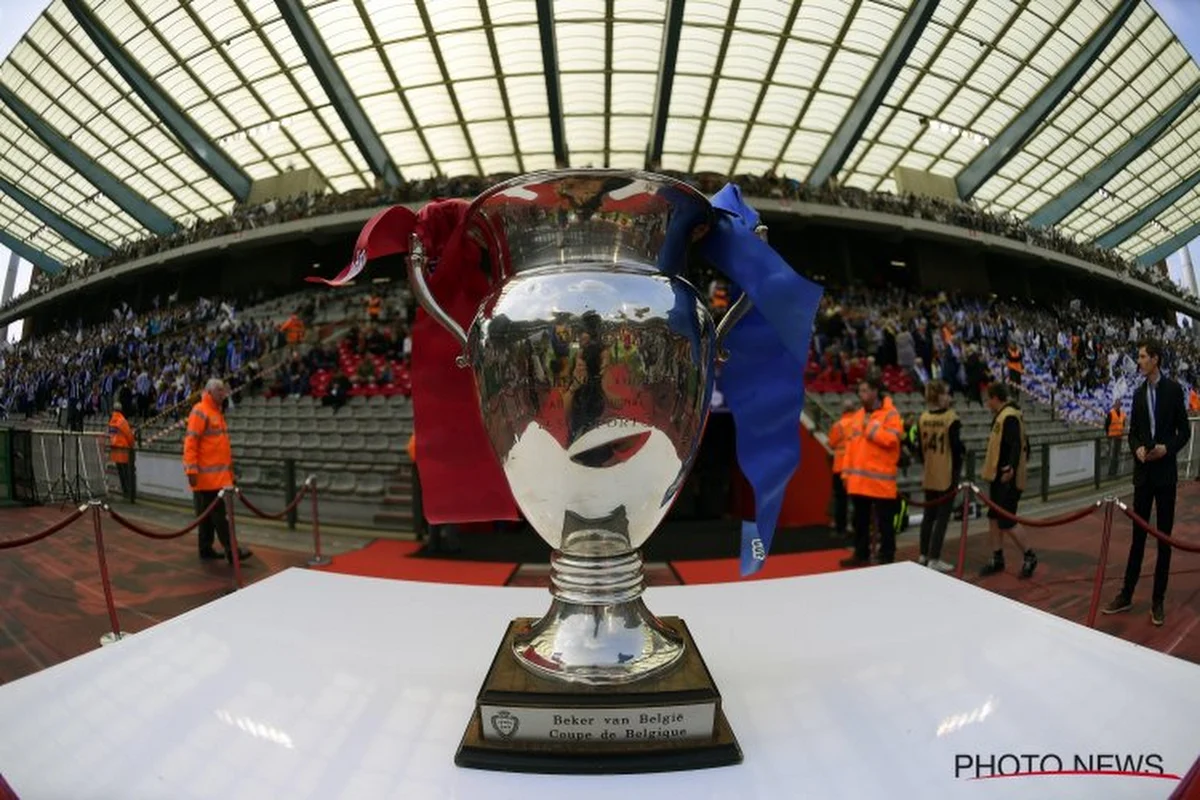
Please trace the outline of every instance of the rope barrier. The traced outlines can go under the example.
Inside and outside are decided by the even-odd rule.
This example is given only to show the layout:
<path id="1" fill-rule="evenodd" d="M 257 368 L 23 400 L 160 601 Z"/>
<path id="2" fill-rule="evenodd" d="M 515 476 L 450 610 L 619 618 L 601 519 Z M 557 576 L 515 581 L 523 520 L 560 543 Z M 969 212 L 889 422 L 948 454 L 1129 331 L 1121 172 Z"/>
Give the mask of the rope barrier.
<path id="1" fill-rule="evenodd" d="M 1098 500 L 1088 507 L 1075 512 L 1069 512 L 1060 516 L 1041 519 L 1029 519 L 1014 515 L 997 505 L 973 484 L 970 489 L 980 500 L 1002 518 L 1030 528 L 1045 528 L 1056 527 L 1078 521 L 1090 515 L 1103 506 L 1106 501 Z"/>
<path id="2" fill-rule="evenodd" d="M 944 495 L 932 501 L 919 501 L 911 498 L 906 502 L 912 507 L 925 509 L 938 507 L 955 499 L 962 488 L 962 484 L 954 487 L 952 491 L 949 491 Z"/>
<path id="3" fill-rule="evenodd" d="M 88 505 L 82 505 L 68 516 L 44 531 L 19 539 L 0 542 L 0 550 L 19 547 L 37 542 L 50 536 L 62 530 L 83 516 L 88 509 Z"/>
<path id="4" fill-rule="evenodd" d="M 1185 552 L 1200 553 L 1200 544 L 1193 544 L 1174 539 L 1169 535 L 1160 531 L 1130 509 L 1127 504 L 1119 500 L 1115 500 L 1115 505 L 1138 527 L 1158 540 Z"/>
<path id="5" fill-rule="evenodd" d="M 301 499 L 312 489 L 311 476 L 289 504 L 280 512 L 273 514 L 268 513 L 261 510 L 248 500 L 242 491 L 238 488 L 234 490 L 241 501 L 251 512 L 262 518 L 276 520 L 283 519 L 289 513 L 298 506 Z"/>
<path id="6" fill-rule="evenodd" d="M 109 506 L 105 504 L 104 509 L 114 521 L 136 534 L 149 538 L 160 540 L 168 540 L 178 538 L 189 533 L 194 530 L 213 513 L 216 508 L 222 501 L 223 490 L 202 513 L 186 527 L 178 531 L 168 533 L 156 532 L 144 528 L 120 514 Z"/>

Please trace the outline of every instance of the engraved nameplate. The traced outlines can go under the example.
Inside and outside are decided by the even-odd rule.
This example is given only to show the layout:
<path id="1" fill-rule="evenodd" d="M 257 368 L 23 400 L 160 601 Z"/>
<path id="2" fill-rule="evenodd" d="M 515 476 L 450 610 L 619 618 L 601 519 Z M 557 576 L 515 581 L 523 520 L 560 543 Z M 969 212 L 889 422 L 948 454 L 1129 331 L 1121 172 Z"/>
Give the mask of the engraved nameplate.
<path id="1" fill-rule="evenodd" d="M 698 703 L 641 708 L 621 707 L 547 708 L 487 705 L 480 705 L 483 739 L 495 741 L 618 743 L 660 741 L 683 741 L 713 738 L 716 703 Z"/>

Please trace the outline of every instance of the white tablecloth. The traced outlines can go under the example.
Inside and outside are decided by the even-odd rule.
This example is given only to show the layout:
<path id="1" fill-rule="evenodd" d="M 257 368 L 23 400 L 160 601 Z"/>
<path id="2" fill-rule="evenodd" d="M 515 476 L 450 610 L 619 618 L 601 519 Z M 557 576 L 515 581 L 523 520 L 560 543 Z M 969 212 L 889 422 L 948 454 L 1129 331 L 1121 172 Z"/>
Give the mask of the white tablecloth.
<path id="1" fill-rule="evenodd" d="M 1007 773 L 1015 764 L 1001 756 L 1038 755 L 1019 768 L 1054 767 L 1054 755 L 1070 770 L 1079 757 L 1157 755 L 1163 771 L 1183 775 L 1200 752 L 1200 667 L 1084 628 L 911 563 L 835 574 L 736 584 L 654 588 L 646 593 L 652 611 L 686 619 L 723 695 L 724 707 L 746 756 L 740 766 L 691 772 L 599 777 L 493 773 L 457 768 L 452 760 L 485 672 L 510 618 L 541 614 L 550 601 L 546 590 L 410 583 L 292 569 L 112 645 L 0 687 L 0 771 L 23 800 L 60 799 L 311 798 L 573 798 L 829 798 L 1166 797 L 1177 783 L 1163 778 L 1059 775 L 970 780 L 990 759 Z"/>

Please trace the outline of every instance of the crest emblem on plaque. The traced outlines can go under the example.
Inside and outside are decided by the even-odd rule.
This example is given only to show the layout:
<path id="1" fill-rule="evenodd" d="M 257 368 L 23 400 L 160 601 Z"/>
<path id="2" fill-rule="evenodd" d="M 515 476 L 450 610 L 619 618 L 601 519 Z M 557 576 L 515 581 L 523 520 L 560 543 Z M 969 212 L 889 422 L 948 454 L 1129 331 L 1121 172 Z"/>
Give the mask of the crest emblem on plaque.
<path id="1" fill-rule="evenodd" d="M 519 728 L 519 719 L 507 711 L 501 711 L 491 716 L 490 723 L 494 730 L 504 739 L 509 739 L 516 733 Z"/>

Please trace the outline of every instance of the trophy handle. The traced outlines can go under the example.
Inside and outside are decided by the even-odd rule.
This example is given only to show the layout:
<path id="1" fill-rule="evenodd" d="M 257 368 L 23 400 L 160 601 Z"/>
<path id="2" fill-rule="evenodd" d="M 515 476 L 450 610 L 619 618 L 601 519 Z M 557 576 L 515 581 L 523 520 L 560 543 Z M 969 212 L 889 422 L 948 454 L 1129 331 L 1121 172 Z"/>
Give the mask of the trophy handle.
<path id="1" fill-rule="evenodd" d="M 726 313 L 717 326 L 716 335 L 717 357 L 720 362 L 728 361 L 729 354 L 724 347 L 724 340 L 737 323 L 752 309 L 753 304 L 748 295 L 743 293 Z M 755 233 L 762 241 L 766 242 L 768 229 L 766 225 L 760 223 L 755 229 Z"/>
<path id="2" fill-rule="evenodd" d="M 467 336 L 463 329 L 438 303 L 429 288 L 424 275 L 424 268 L 427 261 L 423 244 L 415 232 L 411 235 L 409 256 L 407 260 L 409 283 L 420 306 L 458 341 L 462 351 L 456 358 L 456 366 L 466 367 L 468 363 L 466 354 L 467 348 Z"/>

